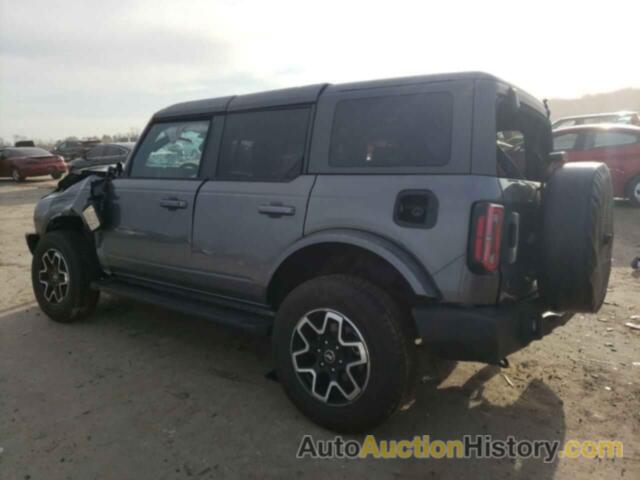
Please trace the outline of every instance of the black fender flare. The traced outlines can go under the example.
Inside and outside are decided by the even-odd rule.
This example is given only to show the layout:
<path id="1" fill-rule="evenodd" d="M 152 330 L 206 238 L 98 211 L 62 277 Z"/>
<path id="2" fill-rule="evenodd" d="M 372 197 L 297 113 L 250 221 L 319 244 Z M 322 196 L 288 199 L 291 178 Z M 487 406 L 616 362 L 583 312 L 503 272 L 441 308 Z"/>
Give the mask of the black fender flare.
<path id="1" fill-rule="evenodd" d="M 351 229 L 332 229 L 315 232 L 305 236 L 293 244 L 280 256 L 271 270 L 266 284 L 270 285 L 279 268 L 290 256 L 307 247 L 327 243 L 339 243 L 362 248 L 380 257 L 394 267 L 407 282 L 415 295 L 435 299 L 441 299 L 441 294 L 428 271 L 410 254 L 403 248 L 395 243 L 381 236 L 363 231 Z"/>

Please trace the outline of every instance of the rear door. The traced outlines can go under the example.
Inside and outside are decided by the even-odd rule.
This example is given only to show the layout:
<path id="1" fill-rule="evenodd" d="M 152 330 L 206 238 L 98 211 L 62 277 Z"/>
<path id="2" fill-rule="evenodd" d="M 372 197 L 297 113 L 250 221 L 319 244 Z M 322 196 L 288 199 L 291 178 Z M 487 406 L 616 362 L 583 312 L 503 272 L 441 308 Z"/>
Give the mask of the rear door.
<path id="1" fill-rule="evenodd" d="M 301 173 L 307 145 L 312 106 L 297 106 L 229 113 L 226 116 L 215 180 L 206 182 L 199 191 L 194 218 L 192 268 L 198 271 L 194 286 L 221 293 L 257 301 L 264 301 L 265 279 L 276 260 L 290 244 L 302 236 L 308 198 L 315 178 Z"/>
<path id="2" fill-rule="evenodd" d="M 106 145 L 98 145 L 87 152 L 85 157 L 87 161 L 88 161 L 92 164 L 99 164 L 100 159 L 104 156 L 106 149 Z"/>
<path id="3" fill-rule="evenodd" d="M 114 164 L 118 162 L 120 158 L 120 147 L 113 145 L 106 145 L 102 156 L 98 159 L 97 163 L 103 165 L 110 165 Z"/>
<path id="4" fill-rule="evenodd" d="M 104 262 L 113 273 L 169 283 L 188 284 L 192 219 L 196 193 L 203 181 L 200 167 L 206 154 L 207 140 L 210 130 L 210 119 L 188 119 L 153 124 L 147 131 L 128 168 L 126 175 L 113 180 L 113 190 L 108 208 L 107 225 L 103 232 L 99 252 Z"/>
<path id="5" fill-rule="evenodd" d="M 635 132 L 612 129 L 593 129 L 586 138 L 586 145 L 587 149 L 583 159 L 605 163 L 610 168 L 614 190 L 615 196 L 624 196 L 626 184 L 633 172 L 633 166 L 638 161 L 639 153 L 639 135 Z"/>

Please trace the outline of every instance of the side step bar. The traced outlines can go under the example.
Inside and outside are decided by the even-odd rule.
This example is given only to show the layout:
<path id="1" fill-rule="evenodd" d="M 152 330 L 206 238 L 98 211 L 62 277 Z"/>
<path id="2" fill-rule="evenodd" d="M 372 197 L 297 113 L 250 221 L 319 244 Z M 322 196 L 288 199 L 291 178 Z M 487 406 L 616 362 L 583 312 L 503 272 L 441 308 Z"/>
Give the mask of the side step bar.
<path id="1" fill-rule="evenodd" d="M 165 308 L 185 314 L 204 318 L 219 324 L 241 329 L 253 334 L 266 336 L 270 334 L 273 323 L 273 313 L 265 309 L 264 313 L 251 311 L 246 311 L 241 308 L 233 308 L 227 305 L 222 306 L 213 302 L 180 294 L 142 286 L 119 280 L 110 279 L 93 282 L 92 287 L 106 293 Z"/>

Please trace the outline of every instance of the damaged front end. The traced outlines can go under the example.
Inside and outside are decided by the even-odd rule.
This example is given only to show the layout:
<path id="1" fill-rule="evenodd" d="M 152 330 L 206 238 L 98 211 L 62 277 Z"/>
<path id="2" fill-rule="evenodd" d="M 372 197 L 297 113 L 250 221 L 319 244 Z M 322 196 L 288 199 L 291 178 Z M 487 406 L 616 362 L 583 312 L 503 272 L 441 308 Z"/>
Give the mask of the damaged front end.
<path id="1" fill-rule="evenodd" d="M 35 233 L 27 233 L 26 240 L 29 250 L 33 254 L 39 240 L 46 232 L 65 228 L 92 232 L 107 222 L 106 205 L 111 185 L 110 181 L 121 173 L 121 169 L 111 167 L 104 170 L 86 170 L 76 173 L 70 173 L 59 182 L 54 190 L 43 197 L 36 205 L 34 212 Z"/>

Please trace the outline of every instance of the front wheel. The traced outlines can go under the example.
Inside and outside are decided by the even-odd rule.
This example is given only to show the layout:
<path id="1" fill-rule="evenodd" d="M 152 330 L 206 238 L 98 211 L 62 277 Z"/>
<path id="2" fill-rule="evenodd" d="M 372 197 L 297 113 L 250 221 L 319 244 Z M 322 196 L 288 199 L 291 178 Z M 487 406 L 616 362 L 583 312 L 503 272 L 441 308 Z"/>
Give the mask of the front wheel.
<path id="1" fill-rule="evenodd" d="M 36 299 L 43 312 L 53 320 L 58 322 L 69 323 L 86 317 L 95 309 L 99 296 L 99 292 L 90 288 L 90 283 L 99 277 L 99 267 L 97 257 L 91 246 L 90 242 L 81 232 L 75 231 L 60 230 L 45 234 L 38 243 L 34 251 L 32 262 L 32 285 Z"/>
<path id="2" fill-rule="evenodd" d="M 328 275 L 308 281 L 298 287 L 286 297 L 277 314 L 274 330 L 274 348 L 279 378 L 292 401 L 303 413 L 319 425 L 335 431 L 349 433 L 366 431 L 382 422 L 411 398 L 415 384 L 415 350 L 408 321 L 402 311 L 385 291 L 365 280 L 345 275 Z"/>
<path id="3" fill-rule="evenodd" d="M 628 186 L 627 191 L 627 196 L 631 204 L 636 207 L 640 207 L 640 175 L 631 180 Z"/>
<path id="4" fill-rule="evenodd" d="M 16 182 L 22 182 L 27 178 L 20 173 L 18 169 L 14 168 L 13 168 L 11 173 L 12 179 Z"/>

